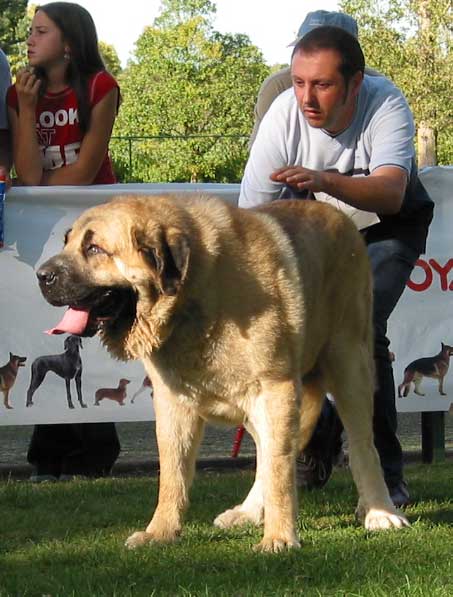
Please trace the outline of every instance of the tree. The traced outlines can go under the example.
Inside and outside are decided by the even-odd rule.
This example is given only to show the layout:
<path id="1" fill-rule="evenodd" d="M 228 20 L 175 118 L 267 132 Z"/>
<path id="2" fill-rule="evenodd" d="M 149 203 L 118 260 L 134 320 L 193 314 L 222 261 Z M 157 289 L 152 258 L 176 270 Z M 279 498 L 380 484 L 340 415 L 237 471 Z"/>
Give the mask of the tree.
<path id="1" fill-rule="evenodd" d="M 134 179 L 145 181 L 205 181 L 210 180 L 229 182 L 240 180 L 247 153 L 246 138 L 252 127 L 254 102 L 260 84 L 268 72 L 260 51 L 244 35 L 223 35 L 213 30 L 210 23 L 214 8 L 209 0 L 165 0 L 162 12 L 151 27 L 147 27 L 137 42 L 135 57 L 121 77 L 123 102 L 115 129 L 115 135 L 138 135 L 164 138 L 134 142 Z M 127 150 L 118 148 L 114 154 L 117 166 L 124 170 L 127 166 Z"/>
<path id="2" fill-rule="evenodd" d="M 344 0 L 340 5 L 342 10 L 354 16 L 359 23 L 359 36 L 368 64 L 392 79 L 405 95 L 413 112 L 417 128 L 419 165 L 430 163 L 453 164 L 453 114 L 452 107 L 453 87 L 451 74 L 453 64 L 451 32 L 453 24 L 453 17 L 450 0 L 355 0 Z"/>
<path id="3" fill-rule="evenodd" d="M 27 15 L 27 0 L 0 0 L 0 46 L 7 56 L 14 73 L 18 64 L 25 64 L 26 56 L 26 48 L 25 43 L 29 22 Z"/>
<path id="4" fill-rule="evenodd" d="M 114 46 L 103 41 L 99 41 L 99 49 L 106 68 L 114 77 L 118 77 L 122 70 L 120 61 L 118 55 Z"/>

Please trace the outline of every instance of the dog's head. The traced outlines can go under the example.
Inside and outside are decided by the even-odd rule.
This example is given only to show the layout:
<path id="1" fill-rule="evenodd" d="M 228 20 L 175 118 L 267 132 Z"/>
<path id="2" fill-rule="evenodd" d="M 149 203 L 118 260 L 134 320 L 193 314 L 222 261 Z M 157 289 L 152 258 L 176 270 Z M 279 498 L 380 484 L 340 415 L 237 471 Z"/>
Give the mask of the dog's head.
<path id="1" fill-rule="evenodd" d="M 64 349 L 67 350 L 78 350 L 79 348 L 83 348 L 82 344 L 82 340 L 81 337 L 74 335 L 70 335 L 65 339 L 64 344 Z"/>
<path id="2" fill-rule="evenodd" d="M 453 354 L 453 346 L 448 345 L 443 343 L 441 343 L 441 347 L 442 351 L 446 356 L 451 357 Z"/>
<path id="3" fill-rule="evenodd" d="M 26 358 L 21 356 L 10 353 L 10 363 L 11 363 L 17 367 L 21 367 L 25 366 Z"/>
<path id="4" fill-rule="evenodd" d="M 130 380 L 123 378 L 122 377 L 119 381 L 119 386 L 123 387 L 129 384 L 130 382 Z"/>
<path id="5" fill-rule="evenodd" d="M 123 359 L 140 356 L 137 352 L 142 336 L 146 335 L 148 347 L 159 345 L 162 328 L 167 322 L 171 308 L 175 301 L 187 274 L 190 251 L 186 231 L 178 209 L 168 197 L 125 197 L 87 210 L 67 233 L 63 251 L 43 264 L 37 272 L 40 288 L 47 301 L 56 307 L 66 305 L 70 307 L 59 326 L 50 331 L 56 333 L 67 332 L 82 336 L 91 336 L 99 332 L 103 342 L 114 355 Z"/>

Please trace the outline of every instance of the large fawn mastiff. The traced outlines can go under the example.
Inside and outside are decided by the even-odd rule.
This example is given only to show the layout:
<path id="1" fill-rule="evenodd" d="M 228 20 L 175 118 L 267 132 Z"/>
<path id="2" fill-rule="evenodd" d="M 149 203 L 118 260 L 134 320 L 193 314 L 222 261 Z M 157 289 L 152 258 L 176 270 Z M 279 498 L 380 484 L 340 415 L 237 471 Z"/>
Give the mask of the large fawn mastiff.
<path id="1" fill-rule="evenodd" d="M 99 336 L 109 351 L 120 359 L 141 359 L 153 385 L 160 464 L 159 502 L 146 530 L 132 534 L 126 542 L 130 548 L 150 542 L 172 541 L 180 534 L 198 449 L 206 421 L 245 425 L 257 444 L 257 469 L 254 485 L 243 503 L 217 516 L 215 524 L 223 528 L 244 523 L 264 524 L 264 536 L 257 548 L 267 552 L 300 546 L 296 530 L 295 458 L 311 437 L 326 391 L 332 394 L 348 435 L 351 467 L 359 495 L 358 512 L 368 530 L 407 526 L 407 520 L 395 510 L 385 485 L 373 441 L 372 423 L 374 375 L 372 353 L 372 298 L 369 266 L 365 245 L 351 221 L 329 205 L 307 201 L 278 201 L 254 210 L 241 210 L 212 197 L 186 196 L 122 197 L 84 212 L 68 233 L 63 251 L 43 264 L 37 272 L 42 293 L 52 305 L 70 307 L 54 332 Z"/>

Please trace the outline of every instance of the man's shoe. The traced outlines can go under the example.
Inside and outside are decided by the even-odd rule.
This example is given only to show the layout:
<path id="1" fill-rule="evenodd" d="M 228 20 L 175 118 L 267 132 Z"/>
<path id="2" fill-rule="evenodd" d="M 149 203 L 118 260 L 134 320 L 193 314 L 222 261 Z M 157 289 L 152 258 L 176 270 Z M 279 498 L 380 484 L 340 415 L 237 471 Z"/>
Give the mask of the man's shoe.
<path id="1" fill-rule="evenodd" d="M 39 483 L 54 482 L 58 480 L 57 477 L 51 474 L 34 474 L 30 476 L 30 482 L 35 483 Z"/>
<path id="2" fill-rule="evenodd" d="M 321 414 L 311 439 L 304 451 L 300 453 L 296 460 L 296 476 L 297 486 L 308 489 L 321 488 L 326 484 L 330 477 L 334 466 L 339 460 L 342 450 L 343 443 L 342 438 L 342 432 L 343 428 L 333 403 L 325 397 Z"/>
<path id="3" fill-rule="evenodd" d="M 296 460 L 296 478 L 297 486 L 307 489 L 322 488 L 327 482 L 331 476 L 333 465 L 333 458 L 321 458 L 320 455 L 316 455 L 308 450 L 300 453 Z"/>
<path id="4" fill-rule="evenodd" d="M 396 508 L 402 508 L 410 504 L 410 496 L 407 485 L 404 481 L 401 482 L 395 485 L 389 487 L 389 491 L 390 497 L 393 503 Z"/>

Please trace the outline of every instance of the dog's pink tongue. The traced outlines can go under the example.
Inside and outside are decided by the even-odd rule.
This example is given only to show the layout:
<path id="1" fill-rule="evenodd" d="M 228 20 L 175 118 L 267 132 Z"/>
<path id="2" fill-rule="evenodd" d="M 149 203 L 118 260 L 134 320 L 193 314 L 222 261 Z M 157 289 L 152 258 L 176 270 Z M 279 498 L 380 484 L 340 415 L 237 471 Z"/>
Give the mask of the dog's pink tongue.
<path id="1" fill-rule="evenodd" d="M 86 328 L 89 318 L 89 309 L 81 309 L 68 307 L 61 321 L 55 327 L 45 331 L 48 335 L 67 333 L 78 335 L 82 334 Z"/>

